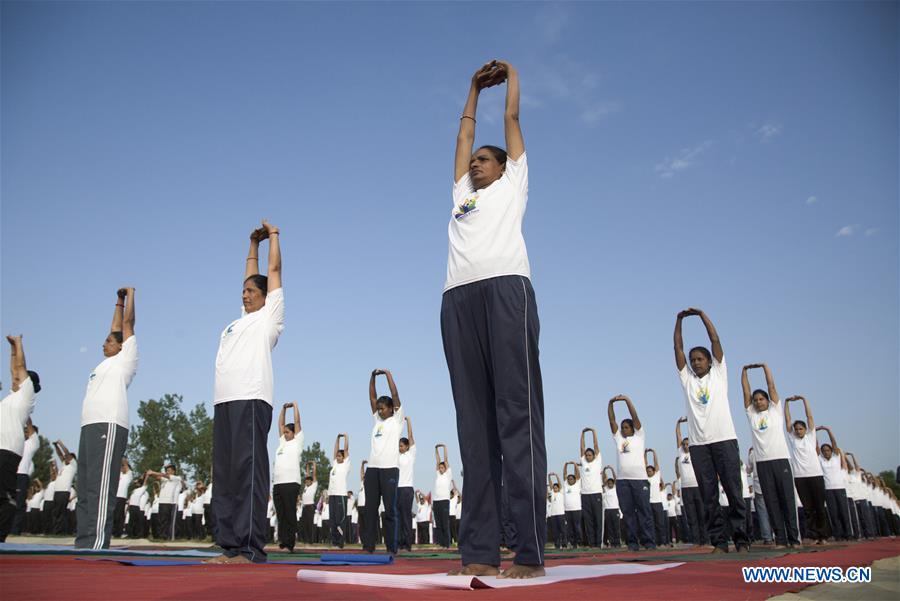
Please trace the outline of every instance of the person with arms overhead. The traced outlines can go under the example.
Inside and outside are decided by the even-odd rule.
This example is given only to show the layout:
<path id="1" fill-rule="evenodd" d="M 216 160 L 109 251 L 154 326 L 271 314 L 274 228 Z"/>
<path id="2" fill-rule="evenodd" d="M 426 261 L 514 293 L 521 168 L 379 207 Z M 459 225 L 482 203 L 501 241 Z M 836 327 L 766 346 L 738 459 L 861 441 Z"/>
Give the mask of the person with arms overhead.
<path id="1" fill-rule="evenodd" d="M 351 465 L 349 451 L 349 437 L 347 433 L 337 435 L 335 442 L 333 457 L 334 461 L 329 478 L 328 496 L 326 500 L 327 506 L 323 509 L 322 520 L 329 522 L 332 547 L 343 548 L 344 544 L 343 521 L 347 511 L 347 494 L 348 490 L 347 479 Z M 342 438 L 345 446 L 341 448 Z"/>
<path id="2" fill-rule="evenodd" d="M 11 392 L 0 401 L 0 542 L 5 542 L 7 536 L 11 531 L 17 510 L 17 487 L 19 483 L 17 472 L 24 455 L 26 443 L 25 430 L 30 423 L 30 417 L 35 405 L 36 394 L 40 391 L 40 381 L 37 373 L 27 370 L 21 335 L 15 336 L 8 335 L 7 339 L 11 346 L 10 354 Z"/>
<path id="3" fill-rule="evenodd" d="M 729 543 L 725 525 L 726 514 L 732 531 L 735 549 L 739 551 L 749 551 L 750 539 L 745 527 L 745 514 L 747 510 L 743 498 L 739 449 L 728 400 L 728 380 L 723 348 L 718 334 L 710 318 L 700 309 L 690 308 L 678 313 L 674 333 L 674 350 L 676 365 L 685 395 L 689 430 L 690 453 L 707 522 L 707 532 L 716 553 L 729 552 Z M 685 356 L 682 332 L 682 320 L 690 316 L 698 316 L 704 324 L 712 350 L 699 346 L 693 348 Z M 719 507 L 717 482 L 721 482 L 729 506 L 723 512 Z"/>
<path id="4" fill-rule="evenodd" d="M 267 440 L 272 418 L 274 387 L 272 352 L 284 328 L 284 296 L 282 286 L 282 261 L 279 229 L 264 220 L 262 226 L 251 233 L 249 253 L 245 263 L 241 317 L 228 325 L 221 334 L 215 365 L 213 437 L 213 480 L 216 486 L 212 502 L 216 525 L 216 542 L 224 551 L 207 563 L 265 563 L 267 558 L 264 548 L 269 525 L 266 513 L 270 480 Z M 268 276 L 259 274 L 259 245 L 264 240 L 269 240 Z"/>
<path id="5" fill-rule="evenodd" d="M 399 476 L 397 497 L 398 501 L 398 515 L 400 534 L 399 548 L 411 551 L 415 538 L 413 530 L 413 524 L 415 496 L 413 477 L 416 454 L 416 446 L 410 417 L 406 415 L 405 419 L 407 431 L 407 436 L 399 439 Z"/>
<path id="6" fill-rule="evenodd" d="M 482 66 L 473 76 L 459 126 L 456 148 L 452 214 L 450 219 L 448 267 L 441 308 L 442 337 L 454 399 L 462 467 L 466 477 L 465 496 L 472 501 L 464 504 L 460 532 L 461 574 L 478 576 L 499 574 L 501 534 L 501 480 L 511 500 L 508 519 L 516 526 L 515 563 L 500 576 L 525 579 L 544 574 L 546 456 L 542 386 L 538 347 L 540 325 L 522 227 L 528 196 L 528 167 L 519 118 L 519 73 L 507 62 L 495 60 Z M 507 82 L 504 122 L 507 149 L 484 145 L 473 152 L 477 103 L 481 90 Z"/>
<path id="7" fill-rule="evenodd" d="M 297 535 L 297 518 L 296 513 L 297 499 L 300 494 L 300 481 L 301 477 L 300 460 L 304 442 L 304 437 L 300 421 L 299 407 L 296 402 L 284 404 L 279 414 L 279 442 L 273 468 L 273 489 L 272 498 L 277 518 L 279 547 L 293 553 Z M 293 409 L 293 422 L 285 424 L 287 409 Z"/>
<path id="8" fill-rule="evenodd" d="M 604 483 L 602 463 L 597 434 L 594 428 L 587 427 L 582 430 L 580 438 L 580 450 L 581 464 L 580 475 L 582 507 L 582 514 L 587 545 L 591 547 L 602 547 L 603 541 L 603 493 Z M 588 448 L 585 444 L 585 435 L 590 432 L 593 437 L 593 446 Z"/>

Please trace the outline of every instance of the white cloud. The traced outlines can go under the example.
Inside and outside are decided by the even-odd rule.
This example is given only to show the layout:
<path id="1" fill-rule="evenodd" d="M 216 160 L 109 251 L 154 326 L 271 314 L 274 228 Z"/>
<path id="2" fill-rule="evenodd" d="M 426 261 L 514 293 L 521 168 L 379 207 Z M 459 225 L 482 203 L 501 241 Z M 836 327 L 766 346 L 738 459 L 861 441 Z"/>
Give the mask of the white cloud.
<path id="1" fill-rule="evenodd" d="M 676 173 L 684 170 L 692 166 L 696 162 L 697 158 L 713 144 L 713 140 L 707 140 L 695 146 L 683 148 L 675 157 L 666 157 L 666 159 L 656 165 L 655 170 L 661 177 L 666 178 L 672 177 Z"/>
<path id="2" fill-rule="evenodd" d="M 849 237 L 854 235 L 859 229 L 859 224 L 850 224 L 852 225 L 847 225 L 840 228 L 835 235 L 837 237 Z"/>
<path id="3" fill-rule="evenodd" d="M 762 141 L 767 141 L 781 134 L 783 129 L 783 125 L 773 122 L 767 122 L 757 129 L 755 133 Z"/>
<path id="4" fill-rule="evenodd" d="M 548 5 L 541 9 L 535 16 L 534 20 L 538 27 L 539 32 L 544 41 L 551 44 L 559 41 L 563 30 L 567 24 L 569 19 L 569 15 L 562 5 L 557 3 Z"/>
<path id="5" fill-rule="evenodd" d="M 583 122 L 589 125 L 594 125 L 596 124 L 612 113 L 616 112 L 619 108 L 618 103 L 610 102 L 601 102 L 588 107 L 583 110 L 580 116 Z"/>
<path id="6" fill-rule="evenodd" d="M 818 202 L 818 200 L 816 196 L 810 196 L 805 200 L 806 205 L 812 205 Z"/>
<path id="7" fill-rule="evenodd" d="M 870 228 L 866 229 L 865 234 L 868 237 L 873 236 L 879 231 L 878 228 Z"/>

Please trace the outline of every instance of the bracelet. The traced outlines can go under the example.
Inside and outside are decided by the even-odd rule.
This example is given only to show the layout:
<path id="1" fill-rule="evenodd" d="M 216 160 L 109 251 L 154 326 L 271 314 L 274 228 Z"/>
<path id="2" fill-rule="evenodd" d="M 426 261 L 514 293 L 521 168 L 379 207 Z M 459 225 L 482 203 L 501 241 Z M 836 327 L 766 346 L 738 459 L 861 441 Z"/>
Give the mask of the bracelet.
<path id="1" fill-rule="evenodd" d="M 476 119 L 473 117 L 466 115 L 462 115 L 460 118 L 460 120 L 467 118 L 472 120 L 474 122 L 472 123 L 477 123 Z"/>
<path id="2" fill-rule="evenodd" d="M 258 260 L 258 257 L 248 257 L 245 261 Z"/>
<path id="3" fill-rule="evenodd" d="M 269 232 L 269 236 L 281 234 L 280 233 L 279 231 L 275 231 L 273 232 Z"/>
<path id="4" fill-rule="evenodd" d="M 117 308 L 118 307 L 123 307 L 123 309 L 125 305 L 124 304 L 116 303 Z"/>

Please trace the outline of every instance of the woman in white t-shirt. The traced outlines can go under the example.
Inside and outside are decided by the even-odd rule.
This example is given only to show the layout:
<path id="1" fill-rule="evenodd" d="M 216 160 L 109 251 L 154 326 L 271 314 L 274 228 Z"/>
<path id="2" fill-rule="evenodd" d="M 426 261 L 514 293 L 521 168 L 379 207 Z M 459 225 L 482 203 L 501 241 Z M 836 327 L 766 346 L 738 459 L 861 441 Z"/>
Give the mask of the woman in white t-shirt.
<path id="1" fill-rule="evenodd" d="M 866 520 L 866 503 L 864 487 L 862 480 L 862 474 L 855 456 L 852 452 L 847 451 L 844 453 L 848 466 L 848 483 L 853 493 L 852 500 L 851 516 L 854 522 L 856 537 L 860 539 L 869 538 L 871 537 Z"/>
<path id="2" fill-rule="evenodd" d="M 678 500 L 683 504 L 684 520 L 686 524 L 686 537 L 693 546 L 698 547 L 709 543 L 708 534 L 706 528 L 705 510 L 691 458 L 689 437 L 682 436 L 681 424 L 689 421 L 685 415 L 676 420 L 675 430 L 677 454 L 675 464 L 676 477 L 681 480 L 681 493 Z"/>
<path id="3" fill-rule="evenodd" d="M 662 475 L 659 469 L 658 457 L 654 449 L 648 447 L 645 451 L 646 474 L 649 487 L 649 499 L 654 530 L 655 541 L 657 545 L 663 545 L 668 543 L 666 535 L 668 522 L 666 515 L 664 500 Z M 646 461 L 646 454 L 651 454 L 653 458 L 653 463 Z"/>
<path id="4" fill-rule="evenodd" d="M 820 463 L 822 467 L 825 485 L 826 508 L 833 529 L 833 533 L 836 540 L 850 540 L 852 536 L 852 530 L 848 508 L 846 471 L 847 465 L 843 452 L 837 445 L 835 436 L 829 426 L 817 426 L 816 431 L 826 431 L 832 444 L 825 443 L 820 446 Z"/>
<path id="5" fill-rule="evenodd" d="M 586 544 L 592 547 L 602 547 L 603 539 L 603 506 L 602 499 L 604 484 L 602 469 L 602 458 L 600 454 L 597 432 L 594 428 L 588 427 L 582 430 L 580 438 L 581 478 L 582 519 L 586 536 Z M 588 447 L 585 443 L 585 438 L 588 433 L 592 433 L 593 441 L 593 447 Z"/>
<path id="6" fill-rule="evenodd" d="M 415 498 L 413 476 L 417 450 L 410 417 L 406 415 L 405 419 L 408 436 L 399 438 L 399 478 L 397 492 L 397 500 L 399 527 L 399 549 L 411 551 L 415 540 L 413 521 L 415 510 Z"/>
<path id="7" fill-rule="evenodd" d="M 327 506 L 323 512 L 323 522 L 328 521 L 331 537 L 332 547 L 343 548 L 344 544 L 343 523 L 347 513 L 347 498 L 348 488 L 347 479 L 351 465 L 349 451 L 349 437 L 347 433 L 337 435 L 335 442 L 333 457 L 334 461 L 329 477 L 329 484 L 327 502 Z M 343 449 L 341 445 L 342 438 L 344 442 Z"/>
<path id="8" fill-rule="evenodd" d="M 550 536 L 554 543 L 555 549 L 563 549 L 566 545 L 566 536 L 565 501 L 560 479 L 557 473 L 552 472 L 548 474 L 549 524 Z"/>
<path id="9" fill-rule="evenodd" d="M 533 526 L 544 522 L 546 457 L 543 394 L 540 374 L 538 313 L 522 226 L 528 199 L 528 165 L 519 118 L 519 73 L 508 62 L 493 60 L 474 74 L 460 122 L 456 145 L 452 211 L 448 228 L 449 245 L 447 271 L 441 307 L 441 331 L 456 410 L 462 465 L 469 490 L 480 490 L 478 503 L 467 503 L 460 533 L 461 573 L 468 575 L 497 575 L 500 564 L 501 532 L 508 521 L 518 534 L 514 564 L 504 572 L 504 577 L 525 578 L 543 575 L 545 532 Z M 506 149 L 484 145 L 473 152 L 477 100 L 482 89 L 507 81 L 504 123 Z M 502 479 L 497 477 L 497 461 L 505 454 Z M 503 494 L 509 496 L 508 512 L 501 510 Z"/>
<path id="10" fill-rule="evenodd" d="M 582 518 L 582 487 L 580 471 L 577 462 L 572 461 L 564 463 L 564 471 L 565 483 L 563 487 L 567 530 L 566 535 L 567 542 L 569 547 L 575 548 L 581 546 Z M 571 464 L 574 473 L 568 473 L 568 468 Z"/>
<path id="11" fill-rule="evenodd" d="M 814 422 L 809 403 L 804 397 L 797 395 L 785 399 L 784 404 L 785 425 L 792 457 L 791 462 L 796 490 L 802 502 L 806 519 L 807 535 L 819 545 L 823 544 L 832 533 L 825 509 L 825 483 L 821 465 L 818 459 L 819 450 L 817 446 Z M 790 403 L 797 400 L 802 400 L 806 415 L 806 420 L 791 420 Z"/>
<path id="12" fill-rule="evenodd" d="M 421 491 L 416 490 L 416 512 L 417 544 L 422 545 L 431 543 L 429 530 L 432 517 L 430 494 L 427 498 Z"/>
<path id="13" fill-rule="evenodd" d="M 280 435 L 273 468 L 273 484 L 272 501 L 277 518 L 279 547 L 293 553 L 297 538 L 297 521 L 296 514 L 297 500 L 300 494 L 300 486 L 301 474 L 300 461 L 304 443 L 304 437 L 300 420 L 299 408 L 296 402 L 284 404 L 279 414 L 278 429 Z M 293 422 L 286 424 L 286 410 L 293 408 Z"/>
<path id="14" fill-rule="evenodd" d="M 400 456 L 400 441 L 404 420 L 398 391 L 391 372 L 385 369 L 377 369 L 372 371 L 369 384 L 369 395 L 370 407 L 374 421 L 371 437 L 371 448 L 364 480 L 367 513 L 364 523 L 367 530 L 363 546 L 363 551 L 374 552 L 377 537 L 378 509 L 382 501 L 385 508 L 384 519 L 384 540 L 388 553 L 393 555 L 397 553 L 400 539 L 398 517 L 397 492 L 400 474 L 399 464 Z M 376 378 L 379 374 L 386 377 L 391 396 L 379 396 L 376 389 Z"/>
<path id="15" fill-rule="evenodd" d="M 437 444 L 435 450 L 436 472 L 434 490 L 432 494 L 432 508 L 434 516 L 435 530 L 435 542 L 446 550 L 451 546 L 449 510 L 451 490 L 455 487 L 452 476 L 447 447 L 445 444 Z M 443 449 L 443 457 L 440 455 Z"/>
<path id="16" fill-rule="evenodd" d="M 793 490 L 794 478 L 783 423 L 783 416 L 779 406 L 780 400 L 771 371 L 766 364 L 751 364 L 743 367 L 741 380 L 745 410 L 753 439 L 754 472 L 759 481 L 769 523 L 774 531 L 776 548 L 800 545 L 800 533 Z M 750 392 L 749 371 L 760 367 L 765 375 L 768 390 L 757 389 Z"/>
<path id="17" fill-rule="evenodd" d="M 222 554 L 206 561 L 206 563 L 264 563 L 267 558 L 264 548 L 269 525 L 266 513 L 270 483 L 268 439 L 275 393 L 275 381 L 272 371 L 272 352 L 284 328 L 284 291 L 281 286 L 281 237 L 278 228 L 264 220 L 250 235 L 250 248 L 244 273 L 241 316 L 226 326 L 219 338 L 219 349 L 216 356 L 213 402 L 213 476 L 216 486 L 212 509 L 216 517 L 216 542 L 223 550 Z M 265 240 L 269 241 L 268 276 L 259 274 L 259 244 Z"/>
<path id="18" fill-rule="evenodd" d="M 639 543 L 646 549 L 655 549 L 653 530 L 653 522 L 650 504 L 650 487 L 647 479 L 645 455 L 645 433 L 632 401 L 626 395 L 618 395 L 610 399 L 608 406 L 608 416 L 610 428 L 616 445 L 618 465 L 618 477 L 616 481 L 617 495 L 625 523 L 628 548 L 633 551 L 639 550 Z M 616 401 L 625 403 L 632 418 L 622 420 L 621 427 L 617 424 L 614 405 Z"/>
<path id="19" fill-rule="evenodd" d="M 741 488 L 740 455 L 728 398 L 728 377 L 723 348 L 718 333 L 709 316 L 699 309 L 689 308 L 678 313 L 674 333 L 674 349 L 676 364 L 684 394 L 688 420 L 691 458 L 707 520 L 707 532 L 715 553 L 727 552 L 732 537 L 737 551 L 750 549 L 750 536 L 745 527 L 746 508 Z M 701 346 L 694 347 L 685 356 L 681 322 L 687 316 L 699 316 L 709 337 L 711 350 Z M 721 483 L 729 502 L 727 511 L 719 511 L 717 482 Z M 729 538 L 728 528 L 733 533 Z"/>
<path id="20" fill-rule="evenodd" d="M 604 518 L 604 542 L 611 547 L 617 548 L 621 546 L 620 508 L 618 500 L 616 485 L 616 474 L 614 468 L 608 465 L 603 468 L 603 475 L 605 482 L 603 494 Z"/>

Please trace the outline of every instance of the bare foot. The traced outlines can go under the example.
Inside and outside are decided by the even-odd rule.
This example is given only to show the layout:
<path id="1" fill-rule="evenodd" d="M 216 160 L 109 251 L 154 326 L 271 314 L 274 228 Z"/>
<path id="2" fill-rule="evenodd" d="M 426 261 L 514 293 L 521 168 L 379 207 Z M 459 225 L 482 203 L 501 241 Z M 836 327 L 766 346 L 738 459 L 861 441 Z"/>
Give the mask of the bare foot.
<path id="1" fill-rule="evenodd" d="M 221 564 L 226 563 L 229 558 L 224 554 L 220 554 L 220 555 L 202 560 L 204 564 Z"/>
<path id="2" fill-rule="evenodd" d="M 497 578 L 524 579 L 544 576 L 546 573 L 544 567 L 540 565 L 530 565 L 514 564 L 509 568 L 508 568 L 501 573 Z"/>
<path id="3" fill-rule="evenodd" d="M 722 554 L 727 553 L 730 551 L 726 548 L 714 547 L 712 551 L 711 550 L 711 554 Z"/>
<path id="4" fill-rule="evenodd" d="M 233 557 L 227 559 L 222 563 L 231 564 L 248 564 L 253 563 L 244 556 L 239 554 Z"/>
<path id="5" fill-rule="evenodd" d="M 496 576 L 500 574 L 499 567 L 485 564 L 472 563 L 464 566 L 460 569 L 456 570 L 452 570 L 447 574 L 453 576 L 457 575 L 480 576 Z"/>

